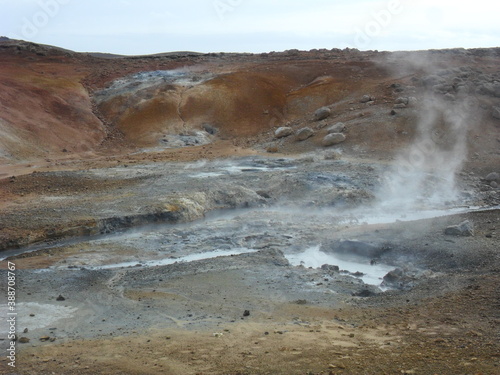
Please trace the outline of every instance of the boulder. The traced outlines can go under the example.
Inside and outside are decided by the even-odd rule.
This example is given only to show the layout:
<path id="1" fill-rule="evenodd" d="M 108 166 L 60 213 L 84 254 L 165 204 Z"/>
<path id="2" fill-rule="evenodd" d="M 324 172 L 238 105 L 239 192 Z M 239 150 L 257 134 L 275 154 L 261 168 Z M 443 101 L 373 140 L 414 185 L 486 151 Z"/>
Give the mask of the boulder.
<path id="1" fill-rule="evenodd" d="M 401 281 L 404 275 L 403 269 L 397 268 L 387 273 L 383 278 L 384 283 L 387 284 L 393 284 L 391 285 L 397 284 Z"/>
<path id="2" fill-rule="evenodd" d="M 326 107 L 322 107 L 315 111 L 314 116 L 314 121 L 319 121 L 323 120 L 327 118 L 331 115 L 331 111 L 330 108 Z"/>
<path id="3" fill-rule="evenodd" d="M 327 147 L 341 143 L 345 141 L 346 140 L 346 136 L 344 134 L 340 133 L 332 133 L 330 134 L 329 134 L 324 138 L 322 144 L 324 145 L 323 146 Z"/>
<path id="4" fill-rule="evenodd" d="M 281 127 L 276 130 L 275 135 L 276 138 L 282 138 L 287 137 L 293 134 L 293 129 L 290 127 Z"/>
<path id="5" fill-rule="evenodd" d="M 383 277 L 383 281 L 381 285 L 385 287 L 400 289 L 405 290 L 403 289 L 411 288 L 414 284 L 414 277 L 403 270 L 399 268 L 396 268 L 388 273 Z"/>
<path id="6" fill-rule="evenodd" d="M 340 272 L 340 270 L 339 266 L 335 265 L 322 264 L 321 269 L 325 271 L 336 272 Z"/>
<path id="7" fill-rule="evenodd" d="M 500 174 L 496 172 L 491 172 L 493 173 L 490 173 L 484 178 L 488 181 L 500 181 Z"/>
<path id="8" fill-rule="evenodd" d="M 340 122 L 337 123 L 327 128 L 327 130 L 328 134 L 335 133 L 343 133 L 346 129 L 346 127 L 344 123 Z"/>
<path id="9" fill-rule="evenodd" d="M 311 137 L 315 134 L 313 130 L 311 128 L 307 127 L 305 128 L 303 128 L 297 131 L 296 136 L 297 140 L 299 141 L 303 141 Z"/>
<path id="10" fill-rule="evenodd" d="M 444 233 L 447 235 L 460 236 L 462 236 L 467 237 L 475 235 L 474 234 L 473 224 L 469 221 L 467 220 L 457 225 L 450 226 L 446 228 Z"/>

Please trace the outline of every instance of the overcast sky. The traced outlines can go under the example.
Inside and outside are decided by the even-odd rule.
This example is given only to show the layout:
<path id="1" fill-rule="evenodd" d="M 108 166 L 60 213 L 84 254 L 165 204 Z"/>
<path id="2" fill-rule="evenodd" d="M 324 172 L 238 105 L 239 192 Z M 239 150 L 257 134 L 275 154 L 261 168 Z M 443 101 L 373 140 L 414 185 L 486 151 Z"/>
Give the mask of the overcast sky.
<path id="1" fill-rule="evenodd" d="M 444 0 L 246 0 L 0 0 L 0 35 L 58 46 L 77 51 L 94 51 L 132 55 L 173 51 L 228 52 L 265 52 L 292 49 L 308 50 L 315 48 L 357 48 L 363 50 L 410 50 L 463 47 L 500 47 L 500 2 L 480 0 L 466 2 Z"/>

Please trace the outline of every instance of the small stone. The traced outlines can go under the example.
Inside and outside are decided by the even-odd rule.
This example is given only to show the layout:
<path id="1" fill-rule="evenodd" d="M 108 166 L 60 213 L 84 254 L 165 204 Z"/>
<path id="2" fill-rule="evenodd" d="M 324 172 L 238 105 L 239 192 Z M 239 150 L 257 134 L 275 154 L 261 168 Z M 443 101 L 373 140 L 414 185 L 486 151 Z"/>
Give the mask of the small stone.
<path id="1" fill-rule="evenodd" d="M 290 127 L 281 127 L 276 130 L 275 135 L 276 138 L 282 138 L 287 137 L 293 134 L 293 129 Z"/>
<path id="2" fill-rule="evenodd" d="M 245 310 L 243 314 L 244 317 L 246 317 L 250 316 L 250 311 L 249 310 Z"/>
<path id="3" fill-rule="evenodd" d="M 371 101 L 374 101 L 375 98 L 374 98 L 369 95 L 364 95 L 360 101 L 362 103 L 367 103 Z"/>
<path id="4" fill-rule="evenodd" d="M 299 141 L 303 141 L 313 136 L 314 135 L 314 131 L 311 128 L 307 127 L 305 128 L 303 128 L 297 131 L 296 136 L 297 140 Z"/>
<path id="5" fill-rule="evenodd" d="M 409 101 L 407 105 L 413 107 L 415 107 L 418 103 L 418 99 L 414 97 L 408 97 Z"/>
<path id="6" fill-rule="evenodd" d="M 405 106 L 409 104 L 409 98 L 407 97 L 400 97 L 396 99 L 395 104 L 404 104 Z"/>
<path id="7" fill-rule="evenodd" d="M 395 115 L 398 113 L 393 109 L 392 111 L 391 109 L 390 115 L 394 116 Z"/>
<path id="8" fill-rule="evenodd" d="M 45 342 L 45 341 L 49 341 L 50 339 L 50 337 L 48 336 L 43 336 L 38 340 Z"/>
<path id="9" fill-rule="evenodd" d="M 339 152 L 335 151 L 329 151 L 324 154 L 324 159 L 327 160 L 337 160 L 341 159 L 341 155 Z"/>
<path id="10" fill-rule="evenodd" d="M 498 188 L 499 185 L 498 184 L 496 181 L 491 181 L 490 184 L 491 187 L 494 188 Z"/>
<path id="11" fill-rule="evenodd" d="M 485 178 L 485 180 L 490 182 L 493 181 L 500 181 L 500 174 L 496 172 L 491 172 L 493 173 L 489 173 Z"/>
<path id="12" fill-rule="evenodd" d="M 327 118 L 331 115 L 331 111 L 330 108 L 326 107 L 322 107 L 315 111 L 314 116 L 314 121 L 319 121 L 323 120 Z"/>
<path id="13" fill-rule="evenodd" d="M 35 317 L 35 314 L 32 313 L 28 316 L 32 317 Z"/>
<path id="14" fill-rule="evenodd" d="M 459 236 L 463 236 L 467 237 L 469 236 L 473 236 L 474 234 L 473 224 L 469 221 L 468 220 L 456 225 L 447 227 L 444 233 L 447 235 Z"/>
<path id="15" fill-rule="evenodd" d="M 18 341 L 23 344 L 31 342 L 30 341 L 30 339 L 26 337 L 21 337 Z"/>
<path id="16" fill-rule="evenodd" d="M 28 328 L 25 328 L 23 332 L 24 333 L 28 333 L 29 329 L 28 331 Z"/>
<path id="17" fill-rule="evenodd" d="M 328 134 L 335 133 L 341 133 L 345 131 L 346 130 L 346 126 L 344 123 L 340 122 L 330 126 L 327 130 Z"/>
<path id="18" fill-rule="evenodd" d="M 344 142 L 346 140 L 346 136 L 344 134 L 340 133 L 333 133 L 329 134 L 324 138 L 322 143 L 324 147 L 328 147 L 334 145 Z"/>
<path id="19" fill-rule="evenodd" d="M 56 299 L 56 301 L 64 301 L 67 299 L 61 295 L 59 295 Z"/>

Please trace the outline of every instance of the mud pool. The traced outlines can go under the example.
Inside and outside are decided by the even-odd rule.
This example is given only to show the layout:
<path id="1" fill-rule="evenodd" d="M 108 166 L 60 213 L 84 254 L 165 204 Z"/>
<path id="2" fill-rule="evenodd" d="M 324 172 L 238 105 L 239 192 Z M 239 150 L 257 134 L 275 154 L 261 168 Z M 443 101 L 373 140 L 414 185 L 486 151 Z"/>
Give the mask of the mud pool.
<path id="1" fill-rule="evenodd" d="M 48 335 L 59 340 L 131 333 L 157 326 L 196 329 L 216 327 L 241 320 L 244 310 L 252 311 L 252 317 L 270 318 L 284 306 L 297 303 L 320 307 L 339 307 L 371 297 L 390 295 L 413 289 L 441 277 L 443 269 L 458 267 L 462 258 L 454 253 L 453 263 L 447 258 L 451 243 L 440 237 L 428 220 L 443 220 L 442 227 L 453 215 L 482 211 L 471 206 L 442 206 L 432 210 L 394 211 L 382 210 L 372 201 L 382 167 L 371 164 L 347 162 L 305 158 L 275 159 L 257 157 L 163 165 L 138 165 L 76 172 L 81 179 L 135 179 L 131 186 L 122 188 L 121 195 L 134 198 L 113 199 L 109 204 L 98 195 L 82 204 L 77 196 L 45 201 L 51 205 L 79 205 L 100 220 L 100 231 L 90 236 L 67 238 L 4 252 L 4 257 L 33 265 L 19 271 L 21 300 L 25 316 L 20 321 L 35 335 Z M 346 241 L 360 246 L 363 251 L 354 256 L 336 251 Z M 47 320 L 48 311 L 54 311 L 53 320 Z M 436 253 L 444 260 L 436 264 Z M 383 280 L 392 271 L 393 279 Z M 65 301 L 56 300 L 60 294 Z"/>

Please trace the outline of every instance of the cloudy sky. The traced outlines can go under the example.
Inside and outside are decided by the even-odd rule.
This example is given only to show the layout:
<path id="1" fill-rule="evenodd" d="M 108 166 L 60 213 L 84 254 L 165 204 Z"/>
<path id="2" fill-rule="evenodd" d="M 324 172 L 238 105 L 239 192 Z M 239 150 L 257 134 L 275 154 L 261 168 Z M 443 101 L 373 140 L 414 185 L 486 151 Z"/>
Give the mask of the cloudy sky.
<path id="1" fill-rule="evenodd" d="M 227 52 L 257 52 L 280 51 L 288 49 L 343 48 L 390 50 L 409 50 L 463 47 L 500 47 L 500 2 L 480 0 L 465 2 L 446 0 L 270 0 L 87 0 L 0 0 L 0 35 L 58 46 L 78 51 L 96 51 L 131 55 L 172 51 Z"/>

